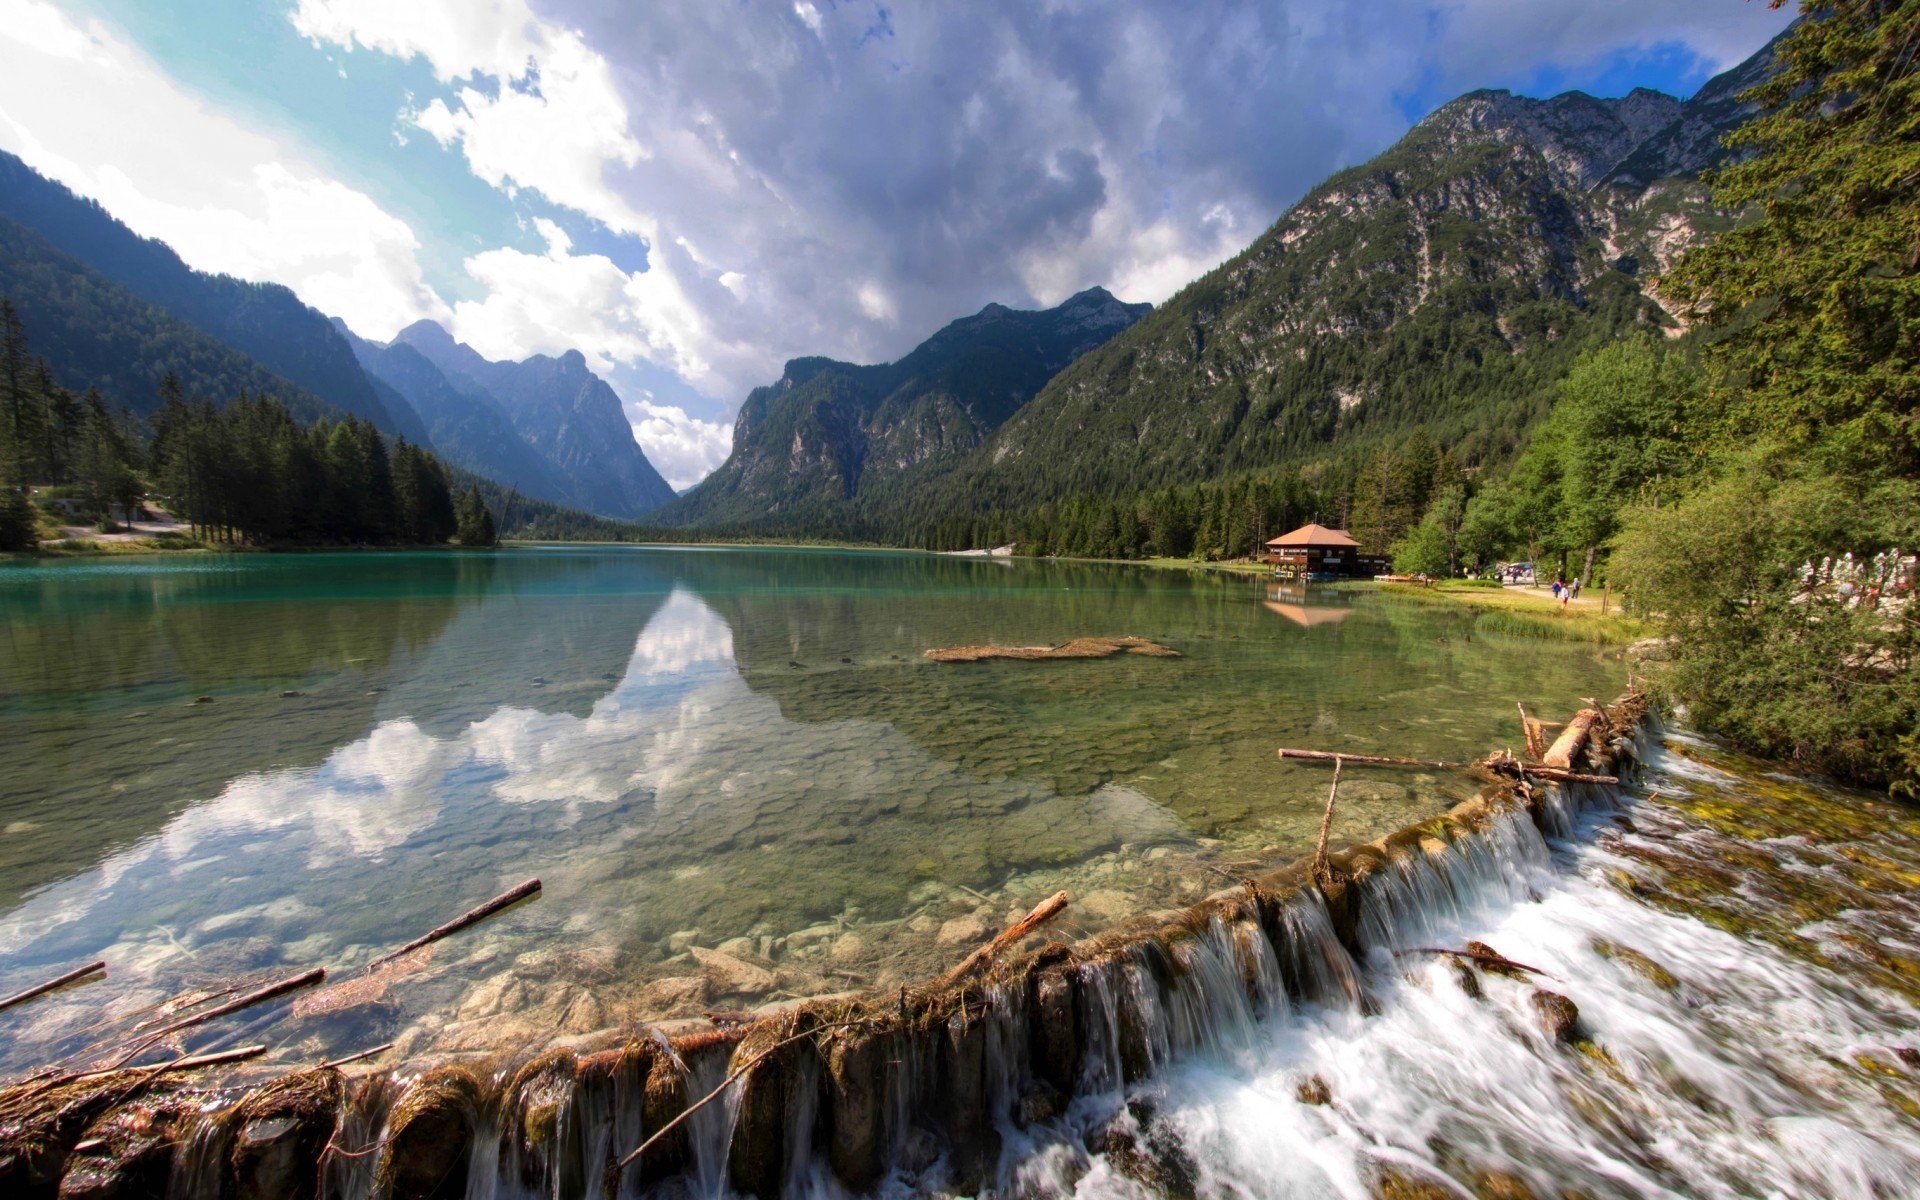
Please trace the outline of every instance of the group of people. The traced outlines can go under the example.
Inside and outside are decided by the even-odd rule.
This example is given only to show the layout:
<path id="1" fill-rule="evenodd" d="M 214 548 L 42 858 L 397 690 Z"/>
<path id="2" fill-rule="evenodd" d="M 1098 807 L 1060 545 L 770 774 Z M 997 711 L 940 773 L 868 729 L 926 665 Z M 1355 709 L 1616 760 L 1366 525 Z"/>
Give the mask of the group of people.
<path id="1" fill-rule="evenodd" d="M 1556 601 L 1564 606 L 1577 597 L 1582 585 L 1582 580 L 1576 576 L 1569 584 L 1557 576 L 1552 583 L 1553 595 Z"/>

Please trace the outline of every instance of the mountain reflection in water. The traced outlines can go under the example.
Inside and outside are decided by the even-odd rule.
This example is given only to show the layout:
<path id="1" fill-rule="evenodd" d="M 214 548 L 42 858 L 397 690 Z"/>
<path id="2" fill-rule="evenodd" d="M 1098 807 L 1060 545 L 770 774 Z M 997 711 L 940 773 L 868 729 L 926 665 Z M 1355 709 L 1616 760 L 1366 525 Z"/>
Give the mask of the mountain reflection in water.
<path id="1" fill-rule="evenodd" d="M 933 973 L 1038 896 L 1065 886 L 1076 898 L 1061 931 L 1074 934 L 1209 892 L 1235 864 L 1287 858 L 1312 844 L 1322 781 L 1274 767 L 1271 747 L 1287 742 L 1436 753 L 1496 743 L 1515 696 L 1542 712 L 1615 686 L 1620 668 L 1583 647 L 1471 645 L 1446 635 L 1455 615 L 1361 604 L 1337 631 L 1271 623 L 1253 582 L 1114 568 L 821 552 L 552 549 L 488 555 L 359 555 L 256 559 L 177 576 L 155 569 L 0 576 L 11 656 L 4 672 L 5 769 L 6 883 L 20 899 L 0 915 L 0 992 L 92 957 L 110 961 L 109 980 L 44 1002 L 0 1061 L 11 1067 L 68 1047 L 102 1007 L 154 1004 L 190 986 L 313 964 L 349 969 L 532 874 L 545 881 L 543 898 L 438 946 L 431 962 L 367 1002 L 288 1021 L 274 1031 L 316 1055 L 398 1037 L 405 1048 L 480 1048 L 721 1006 L 903 982 Z M 929 646 L 983 641 L 1050 642 L 1085 633 L 1138 633 L 1180 648 L 1183 658 L 942 666 L 921 659 Z M 1451 781 L 1356 771 L 1344 785 L 1339 837 L 1369 836 L 1434 811 Z"/>

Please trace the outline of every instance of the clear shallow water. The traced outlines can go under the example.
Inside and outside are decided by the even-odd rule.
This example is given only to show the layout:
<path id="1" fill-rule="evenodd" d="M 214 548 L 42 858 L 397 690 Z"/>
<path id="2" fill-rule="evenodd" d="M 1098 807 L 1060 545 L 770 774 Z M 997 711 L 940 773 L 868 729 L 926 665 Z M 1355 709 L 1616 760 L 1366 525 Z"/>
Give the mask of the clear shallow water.
<path id="1" fill-rule="evenodd" d="M 76 1046 L 105 1007 L 129 1011 L 204 984 L 322 964 L 343 973 L 531 874 L 546 881 L 543 898 L 448 941 L 406 975 L 277 1023 L 266 1034 L 301 1055 L 348 1051 L 396 1036 L 404 1049 L 485 1049 L 649 1018 L 917 979 L 956 959 L 1001 922 L 1059 886 L 1073 893 L 1066 933 L 1194 899 L 1228 879 L 1311 848 L 1325 773 L 1276 763 L 1272 748 L 1289 744 L 1445 757 L 1518 742 L 1516 700 L 1543 714 L 1618 688 L 1621 666 L 1587 645 L 1477 634 L 1467 615 L 1350 595 L 1286 596 L 1257 580 L 1107 567 L 805 551 L 552 548 L 501 553 L 257 556 L 0 567 L 0 994 L 96 956 L 110 961 L 110 979 L 37 1003 L 0 1056 L 8 1068 Z M 1465 793 L 1459 779 L 1348 770 L 1335 839 L 1363 838 L 1410 823 Z M 1088 634 L 1141 634 L 1181 651 L 1182 658 L 931 665 L 922 650 L 968 642 L 1053 643 Z"/>

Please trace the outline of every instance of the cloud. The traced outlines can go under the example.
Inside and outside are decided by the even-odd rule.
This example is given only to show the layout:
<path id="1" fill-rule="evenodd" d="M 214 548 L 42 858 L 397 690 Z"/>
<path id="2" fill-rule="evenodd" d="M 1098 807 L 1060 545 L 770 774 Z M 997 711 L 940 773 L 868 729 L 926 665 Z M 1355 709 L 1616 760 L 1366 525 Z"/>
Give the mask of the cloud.
<path id="1" fill-rule="evenodd" d="M 1510 81 L 1550 69 L 1574 83 L 1601 76 L 1620 55 L 1680 45 L 1710 69 L 1730 65 L 1788 19 L 1758 6 L 1639 0 L 1603 5 L 1515 0 L 1377 0 L 1314 4 L 1209 0 L 1084 7 L 1010 1 L 896 11 L 869 0 L 765 6 L 659 3 L 637 21 L 625 9 L 579 0 L 493 0 L 481 18 L 454 0 L 395 6 L 368 0 L 302 0 L 295 19 L 316 40 L 427 58 L 450 89 L 415 109 L 411 119 L 501 189 L 527 189 L 649 243 L 648 267 L 624 278 L 547 253 L 539 277 L 592 276 L 594 303 L 624 305 L 620 314 L 577 314 L 604 355 L 642 354 L 731 402 L 796 354 L 823 353 L 870 361 L 894 357 L 949 319 L 989 301 L 1047 304 L 1097 282 L 1130 299 L 1159 300 L 1244 246 L 1314 182 L 1385 147 L 1405 129 L 1404 98 Z M 533 337 L 502 260 L 488 260 L 490 294 L 475 307 Z"/>
<path id="2" fill-rule="evenodd" d="M 414 231 L 364 193 L 322 171 L 280 142 L 225 115 L 173 84 L 156 66 L 96 22 L 81 23 L 40 0 L 0 0 L 0 145 L 45 174 L 98 201 L 135 231 L 167 242 L 194 268 L 286 284 L 306 300 L 372 336 L 385 337 L 416 318 L 445 316 L 445 306 L 423 280 Z"/>
<path id="3" fill-rule="evenodd" d="M 731 449 L 733 426 L 730 422 L 704 421 L 692 417 L 680 407 L 640 400 L 627 403 L 635 436 L 656 468 L 673 488 L 680 491 L 700 481 L 726 458 Z"/>

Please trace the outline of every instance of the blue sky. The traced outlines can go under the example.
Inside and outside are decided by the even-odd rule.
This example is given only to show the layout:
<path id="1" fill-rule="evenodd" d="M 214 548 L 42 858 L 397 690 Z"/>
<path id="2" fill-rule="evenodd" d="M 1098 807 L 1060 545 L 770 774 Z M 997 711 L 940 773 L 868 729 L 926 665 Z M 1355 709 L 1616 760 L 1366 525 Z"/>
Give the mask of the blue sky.
<path id="1" fill-rule="evenodd" d="M 1245 245 L 1318 179 L 1382 150 L 1425 112 L 1475 86 L 1546 95 L 1573 87 L 1612 96 L 1642 85 L 1684 96 L 1758 47 L 1790 18 L 1749 0 L 1177 0 L 1121 5 L 1014 0 L 912 5 L 859 0 L 716 0 L 617 5 L 581 0 L 0 0 L 0 145 L 178 249 L 193 266 L 282 282 L 372 338 L 429 317 L 496 359 L 580 348 L 624 397 L 641 443 L 677 486 L 692 482 L 724 456 L 737 403 L 793 356 L 818 353 L 869 361 L 896 357 L 946 321 L 990 302 L 1047 305 L 1091 284 L 1155 302 Z"/>

